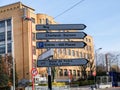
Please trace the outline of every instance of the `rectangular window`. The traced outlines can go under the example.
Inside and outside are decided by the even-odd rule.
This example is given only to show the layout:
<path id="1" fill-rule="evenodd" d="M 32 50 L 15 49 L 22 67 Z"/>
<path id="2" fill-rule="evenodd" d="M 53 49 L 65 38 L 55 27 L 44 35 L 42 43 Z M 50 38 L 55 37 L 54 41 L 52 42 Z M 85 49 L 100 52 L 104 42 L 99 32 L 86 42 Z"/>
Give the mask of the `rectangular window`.
<path id="1" fill-rule="evenodd" d="M 5 41 L 5 32 L 1 32 L 3 33 L 0 33 L 0 41 Z"/>
<path id="2" fill-rule="evenodd" d="M 7 34 L 7 40 L 11 40 L 11 31 L 8 31 Z"/>
<path id="3" fill-rule="evenodd" d="M 35 58 L 33 61 L 33 67 L 37 67 L 37 62 Z"/>
<path id="4" fill-rule="evenodd" d="M 67 50 L 63 49 L 63 54 L 66 55 L 66 51 Z"/>
<path id="5" fill-rule="evenodd" d="M 82 52 L 80 52 L 80 58 L 82 58 Z"/>
<path id="6" fill-rule="evenodd" d="M 40 19 L 40 24 L 42 24 L 42 19 Z"/>
<path id="7" fill-rule="evenodd" d="M 11 26 L 11 19 L 8 19 L 7 22 L 7 26 Z"/>
<path id="8" fill-rule="evenodd" d="M 32 33 L 32 40 L 35 41 L 35 33 Z"/>
<path id="9" fill-rule="evenodd" d="M 60 49 L 57 49 L 57 53 L 60 54 Z"/>
<path id="10" fill-rule="evenodd" d="M 77 50 L 76 53 L 77 57 L 79 57 L 79 52 Z"/>
<path id="11" fill-rule="evenodd" d="M 64 69 L 64 76 L 68 76 L 68 72 L 67 69 Z"/>
<path id="12" fill-rule="evenodd" d="M 63 69 L 60 69 L 59 74 L 59 76 L 63 76 Z"/>
<path id="13" fill-rule="evenodd" d="M 35 18 L 31 17 L 33 23 L 35 23 Z"/>
<path id="14" fill-rule="evenodd" d="M 10 43 L 8 43 L 7 50 L 8 48 L 8 53 L 12 52 L 12 44 Z"/>
<path id="15" fill-rule="evenodd" d="M 36 55 L 36 47 L 34 45 L 32 49 L 33 49 L 33 54 Z"/>
<path id="16" fill-rule="evenodd" d="M 71 76 L 72 74 L 72 70 L 69 70 L 70 74 Z"/>
<path id="17" fill-rule="evenodd" d="M 72 56 L 75 56 L 75 52 L 76 51 L 72 50 Z"/>
<path id="18" fill-rule="evenodd" d="M 4 54 L 5 52 L 5 45 L 1 45 L 0 48 L 0 54 Z"/>
<path id="19" fill-rule="evenodd" d="M 73 76 L 76 76 L 76 70 L 73 70 Z"/>
<path id="20" fill-rule="evenodd" d="M 80 76 L 80 70 L 77 70 L 77 76 Z"/>
<path id="21" fill-rule="evenodd" d="M 3 27 L 5 27 L 5 19 L 4 21 L 0 21 L 0 28 Z"/>
<path id="22" fill-rule="evenodd" d="M 71 50 L 69 48 L 68 53 L 68 55 L 71 55 Z"/>

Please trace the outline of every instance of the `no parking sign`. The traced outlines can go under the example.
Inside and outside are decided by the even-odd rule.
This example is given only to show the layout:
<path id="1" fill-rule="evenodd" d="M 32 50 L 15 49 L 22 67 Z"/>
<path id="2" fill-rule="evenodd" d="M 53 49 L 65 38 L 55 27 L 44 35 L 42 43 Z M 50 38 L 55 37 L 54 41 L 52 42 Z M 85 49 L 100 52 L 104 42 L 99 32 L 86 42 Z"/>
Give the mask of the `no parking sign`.
<path id="1" fill-rule="evenodd" d="M 36 68 L 32 68 L 31 72 L 33 76 L 36 76 L 38 74 L 38 70 Z"/>

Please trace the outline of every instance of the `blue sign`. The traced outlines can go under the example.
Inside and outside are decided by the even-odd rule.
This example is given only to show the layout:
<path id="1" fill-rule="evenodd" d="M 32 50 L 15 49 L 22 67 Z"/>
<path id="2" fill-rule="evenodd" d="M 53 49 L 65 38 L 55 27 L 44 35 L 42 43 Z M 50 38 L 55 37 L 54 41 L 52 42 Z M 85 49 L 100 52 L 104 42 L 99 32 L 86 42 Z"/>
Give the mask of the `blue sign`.
<path id="1" fill-rule="evenodd" d="M 37 42 L 36 44 L 37 48 L 43 48 L 44 47 L 44 43 L 42 42 Z"/>

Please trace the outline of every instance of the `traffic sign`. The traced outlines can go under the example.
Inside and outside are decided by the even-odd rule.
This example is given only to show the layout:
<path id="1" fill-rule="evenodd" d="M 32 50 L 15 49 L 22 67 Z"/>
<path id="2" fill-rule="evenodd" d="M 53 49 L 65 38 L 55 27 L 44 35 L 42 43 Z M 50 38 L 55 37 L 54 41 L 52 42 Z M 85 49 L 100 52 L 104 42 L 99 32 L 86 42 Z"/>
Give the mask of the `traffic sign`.
<path id="1" fill-rule="evenodd" d="M 62 42 L 58 41 L 59 42 L 55 41 L 57 42 L 54 41 L 50 41 L 52 42 L 36 42 L 36 47 L 37 49 L 46 48 L 84 48 L 86 45 L 86 43 L 82 41 L 66 41 Z"/>
<path id="2" fill-rule="evenodd" d="M 95 71 L 91 74 L 94 76 L 96 76 L 96 71 Z"/>
<path id="3" fill-rule="evenodd" d="M 51 49 L 45 52 L 41 55 L 38 57 L 38 60 L 46 59 L 53 56 L 54 54 L 54 53 L 53 49 Z"/>
<path id="4" fill-rule="evenodd" d="M 82 32 L 49 32 L 47 33 L 43 32 L 40 32 L 36 33 L 36 38 L 37 40 L 46 39 L 83 39 L 88 35 L 86 33 Z"/>
<path id="5" fill-rule="evenodd" d="M 38 74 L 38 70 L 36 68 L 32 68 L 31 72 L 33 76 L 36 76 Z"/>
<path id="6" fill-rule="evenodd" d="M 76 59 L 64 59 L 58 60 L 60 59 L 48 60 L 37 60 L 37 67 L 46 67 L 59 66 L 75 66 L 86 65 L 88 62 L 88 60 L 83 58 L 80 58 Z"/>
<path id="7" fill-rule="evenodd" d="M 48 30 L 46 29 L 51 30 L 82 30 L 86 28 L 86 25 L 82 24 L 48 24 L 50 25 L 42 24 L 37 24 L 36 26 L 36 30 Z"/>

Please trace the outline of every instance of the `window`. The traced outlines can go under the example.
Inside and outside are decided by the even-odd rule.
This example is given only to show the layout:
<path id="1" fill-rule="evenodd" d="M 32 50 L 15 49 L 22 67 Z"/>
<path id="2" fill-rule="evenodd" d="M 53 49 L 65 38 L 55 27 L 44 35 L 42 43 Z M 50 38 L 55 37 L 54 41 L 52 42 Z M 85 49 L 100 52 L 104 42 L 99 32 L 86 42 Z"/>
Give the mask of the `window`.
<path id="1" fill-rule="evenodd" d="M 68 55 L 71 55 L 71 50 L 69 48 L 68 53 Z"/>
<path id="2" fill-rule="evenodd" d="M 77 76 L 80 76 L 80 70 L 77 70 Z"/>
<path id="3" fill-rule="evenodd" d="M 67 69 L 64 69 L 64 76 L 68 76 L 68 74 Z"/>
<path id="4" fill-rule="evenodd" d="M 82 59 L 82 52 L 80 52 L 80 56 Z"/>
<path id="5" fill-rule="evenodd" d="M 35 18 L 31 17 L 32 22 L 35 23 Z"/>
<path id="6" fill-rule="evenodd" d="M 11 31 L 8 31 L 7 34 L 7 40 L 11 40 Z"/>
<path id="7" fill-rule="evenodd" d="M 72 50 L 72 56 L 75 56 L 75 52 L 76 51 Z"/>
<path id="8" fill-rule="evenodd" d="M 60 69 L 59 74 L 61 76 L 63 76 L 63 69 Z"/>
<path id="9" fill-rule="evenodd" d="M 89 39 L 89 42 L 91 42 L 91 39 Z"/>
<path id="10" fill-rule="evenodd" d="M 3 33 L 0 33 L 0 41 L 5 41 L 5 32 L 1 32 Z"/>
<path id="11" fill-rule="evenodd" d="M 35 33 L 32 33 L 32 40 L 35 41 Z"/>
<path id="12" fill-rule="evenodd" d="M 69 70 L 70 74 L 71 76 L 72 74 L 72 70 Z"/>
<path id="13" fill-rule="evenodd" d="M 42 24 L 42 20 L 40 18 L 40 24 Z"/>
<path id="14" fill-rule="evenodd" d="M 36 55 L 36 47 L 34 45 L 32 49 L 33 49 L 33 54 Z"/>
<path id="15" fill-rule="evenodd" d="M 76 76 L 76 70 L 73 70 L 73 76 Z"/>
<path id="16" fill-rule="evenodd" d="M 0 27 L 5 27 L 5 21 L 0 21 Z"/>
<path id="17" fill-rule="evenodd" d="M 76 53 L 77 57 L 79 57 L 79 52 L 77 50 Z"/>
<path id="18" fill-rule="evenodd" d="M 7 26 L 11 26 L 11 19 L 8 19 L 7 22 Z"/>
<path id="19" fill-rule="evenodd" d="M 63 54 L 66 55 L 66 49 L 63 49 Z"/>
<path id="20" fill-rule="evenodd" d="M 88 47 L 90 46 L 86 46 L 86 50 L 88 51 Z"/>
<path id="21" fill-rule="evenodd" d="M 4 54 L 5 52 L 5 47 L 6 46 L 2 45 L 0 47 L 0 54 Z"/>
<path id="22" fill-rule="evenodd" d="M 12 52 L 12 44 L 10 43 L 8 43 L 7 50 L 8 48 L 8 53 Z"/>
<path id="23" fill-rule="evenodd" d="M 57 53 L 60 54 L 60 49 L 57 49 Z"/>
<path id="24" fill-rule="evenodd" d="M 33 61 L 33 67 L 37 67 L 37 62 L 35 58 Z"/>

